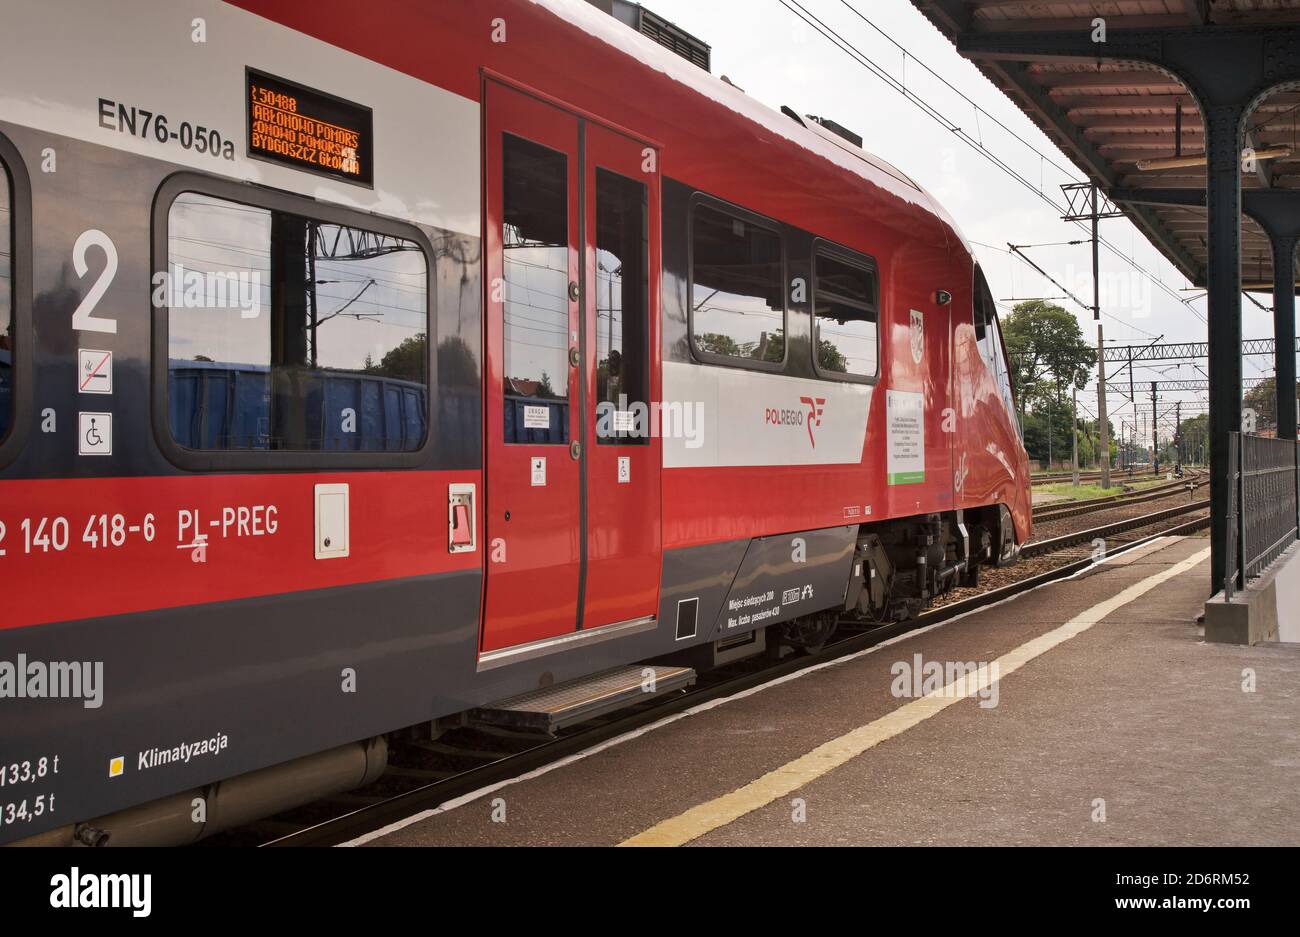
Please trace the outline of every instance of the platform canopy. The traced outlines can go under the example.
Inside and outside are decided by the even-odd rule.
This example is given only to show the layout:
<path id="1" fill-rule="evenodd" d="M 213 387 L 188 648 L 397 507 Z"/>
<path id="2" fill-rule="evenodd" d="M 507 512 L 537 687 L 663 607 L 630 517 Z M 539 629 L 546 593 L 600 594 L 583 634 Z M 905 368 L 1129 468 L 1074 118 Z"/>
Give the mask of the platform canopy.
<path id="1" fill-rule="evenodd" d="M 1228 434 L 1241 426 L 1241 290 L 1272 289 L 1277 349 L 1279 436 L 1296 437 L 1296 414 L 1289 388 L 1295 387 L 1294 310 L 1300 213 L 1300 0 L 912 0 L 913 4 L 1036 123 L 1191 282 L 1208 290 L 1210 404 L 1215 588 L 1222 584 L 1230 489 Z"/>
<path id="2" fill-rule="evenodd" d="M 1202 156 L 1205 152 L 1205 125 L 1199 105 L 1180 77 L 1146 62 L 1105 58 L 1082 62 L 1052 57 L 1018 60 L 982 54 L 973 37 L 1026 33 L 1079 33 L 1091 40 L 1094 19 L 1104 17 L 1107 31 L 1122 30 L 1221 33 L 1226 27 L 1300 25 L 1300 0 L 1108 0 L 1094 3 L 1077 0 L 913 0 L 914 4 L 972 60 L 994 85 L 1006 93 L 1092 180 L 1110 189 L 1206 189 L 1205 164 L 1139 169 L 1139 161 Z M 1248 141 L 1257 149 L 1287 148 L 1291 155 L 1255 161 L 1255 172 L 1242 174 L 1241 188 L 1300 189 L 1300 89 L 1270 94 L 1251 114 L 1246 125 L 1257 127 Z M 1192 283 L 1204 287 L 1207 273 L 1206 210 L 1201 206 L 1118 205 Z M 1243 284 L 1272 291 L 1272 252 L 1268 236 L 1252 217 L 1243 218 L 1241 237 Z"/>

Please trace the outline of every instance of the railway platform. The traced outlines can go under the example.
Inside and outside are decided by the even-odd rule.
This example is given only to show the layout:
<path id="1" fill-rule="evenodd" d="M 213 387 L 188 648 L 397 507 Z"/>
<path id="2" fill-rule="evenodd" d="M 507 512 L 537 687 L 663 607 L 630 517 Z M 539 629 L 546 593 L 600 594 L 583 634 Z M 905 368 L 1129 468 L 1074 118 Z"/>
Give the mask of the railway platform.
<path id="1" fill-rule="evenodd" d="M 1295 844 L 1300 802 L 1292 795 L 1300 770 L 1300 645 L 1237 646 L 1205 643 L 1197 620 L 1207 597 L 1208 539 L 1171 537 L 1117 556 L 1077 576 L 723 700 L 713 701 L 501 785 L 468 795 L 353 842 L 398 845 L 640 844 L 645 845 L 1053 844 L 1090 845 Z"/>

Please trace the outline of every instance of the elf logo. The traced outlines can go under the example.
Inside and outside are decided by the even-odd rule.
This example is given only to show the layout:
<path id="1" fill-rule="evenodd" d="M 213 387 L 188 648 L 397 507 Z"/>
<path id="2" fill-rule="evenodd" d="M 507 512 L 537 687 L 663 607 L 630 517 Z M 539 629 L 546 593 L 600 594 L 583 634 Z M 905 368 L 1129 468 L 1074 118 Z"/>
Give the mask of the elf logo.
<path id="1" fill-rule="evenodd" d="M 820 425 L 826 398 L 803 396 L 799 400 L 807 406 L 809 411 L 806 423 L 811 445 L 815 449 L 816 445 L 814 434 L 814 427 Z"/>

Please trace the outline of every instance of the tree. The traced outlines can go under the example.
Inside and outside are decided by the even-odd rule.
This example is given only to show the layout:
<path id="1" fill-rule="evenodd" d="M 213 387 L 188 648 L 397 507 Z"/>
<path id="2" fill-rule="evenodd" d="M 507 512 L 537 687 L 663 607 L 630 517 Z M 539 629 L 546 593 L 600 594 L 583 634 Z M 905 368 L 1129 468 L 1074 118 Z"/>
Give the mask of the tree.
<path id="1" fill-rule="evenodd" d="M 818 339 L 818 366 L 825 372 L 846 373 L 848 369 L 848 363 L 846 358 L 830 339 Z"/>
<path id="2" fill-rule="evenodd" d="M 437 352 L 438 381 L 445 386 L 457 386 L 473 388 L 479 386 L 479 371 L 473 352 L 467 342 L 458 335 L 452 335 L 439 342 Z"/>
<path id="3" fill-rule="evenodd" d="M 1037 401 L 1032 410 L 1026 412 L 1023 421 L 1025 447 L 1031 458 L 1045 460 L 1050 454 L 1055 458 L 1068 460 L 1071 447 L 1072 413 L 1070 400 L 1053 400 L 1050 395 Z"/>
<path id="4" fill-rule="evenodd" d="M 427 353 L 427 335 L 422 332 L 407 338 L 384 354 L 377 367 L 368 355 L 364 363 L 366 372 L 381 374 L 394 379 L 414 381 L 423 381 L 426 369 Z"/>
<path id="5" fill-rule="evenodd" d="M 1068 388 L 1085 386 L 1097 357 L 1096 350 L 1085 340 L 1077 318 L 1060 306 L 1040 300 L 1019 303 L 1001 325 L 1008 358 L 1018 389 L 1026 446 L 1032 458 L 1051 458 L 1055 453 L 1068 452 L 1070 443 L 1069 428 L 1073 411 L 1065 401 Z"/>
<path id="6" fill-rule="evenodd" d="M 1076 317 L 1058 305 L 1040 300 L 1019 303 L 1002 324 L 1008 356 L 1018 387 L 1026 389 L 1022 396 L 1028 398 L 1042 395 L 1049 386 L 1059 401 L 1068 386 L 1084 387 L 1096 361 L 1096 351 L 1084 338 Z"/>
<path id="7" fill-rule="evenodd" d="M 722 333 L 708 332 L 696 336 L 695 340 L 699 351 L 724 356 L 757 359 L 769 362 L 781 362 L 785 356 L 785 337 L 780 329 L 764 334 L 761 341 L 741 344 L 730 336 Z"/>
<path id="8" fill-rule="evenodd" d="M 741 351 L 737 343 L 730 336 L 719 333 L 708 332 L 697 336 L 696 341 L 700 350 L 707 353 L 724 356 L 737 357 L 741 356 Z"/>
<path id="9" fill-rule="evenodd" d="M 1184 462 L 1198 463 L 1208 457 L 1209 421 L 1208 415 L 1203 413 L 1182 420 L 1179 426 L 1179 459 Z"/>
<path id="10" fill-rule="evenodd" d="M 428 339 L 426 334 L 422 332 L 407 338 L 384 354 L 377 365 L 369 353 L 364 360 L 362 369 L 366 372 L 400 380 L 423 382 L 425 378 Z M 437 353 L 438 381 L 445 386 L 478 387 L 479 373 L 473 351 L 461 336 L 453 335 L 439 342 Z"/>
<path id="11" fill-rule="evenodd" d="M 1267 377 L 1246 393 L 1243 399 L 1243 406 L 1254 411 L 1256 426 L 1261 427 L 1271 427 L 1277 425 L 1276 396 L 1276 379 L 1272 377 Z M 1300 397 L 1300 383 L 1297 383 L 1297 396 Z"/>

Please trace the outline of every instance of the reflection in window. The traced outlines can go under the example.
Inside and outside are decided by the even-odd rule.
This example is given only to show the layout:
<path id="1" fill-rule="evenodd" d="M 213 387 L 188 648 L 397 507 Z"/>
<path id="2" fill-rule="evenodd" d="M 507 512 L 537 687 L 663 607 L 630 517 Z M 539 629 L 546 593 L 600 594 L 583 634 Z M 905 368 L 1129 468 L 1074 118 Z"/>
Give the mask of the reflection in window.
<path id="1" fill-rule="evenodd" d="M 692 227 L 692 335 L 696 349 L 702 353 L 774 363 L 785 359 L 785 303 L 782 283 L 781 240 L 777 233 L 703 204 L 695 206 Z"/>
<path id="2" fill-rule="evenodd" d="M 174 439 L 187 448 L 211 450 L 362 451 L 412 451 L 422 446 L 427 427 L 427 261 L 419 245 L 411 240 L 185 192 L 170 206 L 168 277 L 154 279 L 154 303 L 169 308 L 169 416 Z"/>
<path id="3" fill-rule="evenodd" d="M 1011 419 L 1022 433 L 1017 416 L 1012 376 L 1005 355 L 994 301 L 982 271 L 976 268 L 973 316 L 978 350 L 987 367 Z"/>
<path id="4" fill-rule="evenodd" d="M 814 324 L 816 340 L 816 361 L 819 371 L 857 377 L 873 377 L 877 374 L 878 356 L 878 306 L 875 274 L 863 258 L 861 264 L 819 253 L 815 259 Z"/>
<path id="5" fill-rule="evenodd" d="M 569 301 L 568 173 L 566 155 L 506 133 L 503 142 L 503 186 L 504 356 L 505 442 L 568 443 L 569 367 L 568 363 Z"/>
<path id="6" fill-rule="evenodd" d="M 13 283 L 12 226 L 10 180 L 7 169 L 0 163 L 0 441 L 5 438 L 12 423 L 14 399 L 13 360 L 15 344 L 13 305 Z"/>
<path id="7" fill-rule="evenodd" d="M 646 188 L 643 184 L 603 169 L 596 169 L 596 338 L 597 370 L 596 408 L 599 442 L 649 441 L 644 409 L 632 405 L 649 403 L 648 292 L 648 262 Z"/>
<path id="8" fill-rule="evenodd" d="M 996 377 L 997 365 L 994 349 L 994 323 L 996 319 L 996 309 L 987 283 L 981 271 L 976 269 L 976 287 L 974 300 L 973 315 L 977 344 L 980 354 L 989 370 L 990 374 Z"/>
<path id="9" fill-rule="evenodd" d="M 1011 419 L 1016 422 L 1018 430 L 1023 434 L 1023 430 L 1015 416 L 1017 412 L 1014 393 L 1013 380 L 1004 352 L 1002 338 L 998 321 L 995 315 L 990 321 L 990 341 L 992 345 L 995 363 L 994 370 L 999 393 Z"/>

